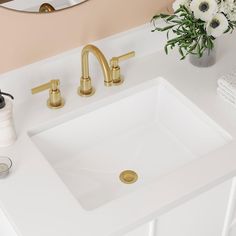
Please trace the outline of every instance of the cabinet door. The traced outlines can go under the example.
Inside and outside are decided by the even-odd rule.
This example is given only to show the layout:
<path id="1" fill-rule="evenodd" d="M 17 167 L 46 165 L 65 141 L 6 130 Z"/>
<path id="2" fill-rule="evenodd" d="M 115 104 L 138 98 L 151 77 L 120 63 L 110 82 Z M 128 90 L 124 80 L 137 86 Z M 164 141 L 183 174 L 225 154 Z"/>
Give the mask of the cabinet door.
<path id="1" fill-rule="evenodd" d="M 0 208 L 0 236 L 17 236 L 15 232 L 5 216 L 2 212 Z"/>
<path id="2" fill-rule="evenodd" d="M 143 225 L 139 227 L 132 231 L 129 231 L 131 232 L 125 234 L 124 236 L 149 236 L 149 224 L 144 224 L 146 225 Z"/>
<path id="3" fill-rule="evenodd" d="M 221 236 L 224 222 L 226 209 L 229 197 L 229 192 L 231 185 L 231 181 L 228 181 L 210 190 L 187 202 L 180 206 L 173 209 L 167 213 L 161 216 L 158 220 L 158 236 Z M 229 236 L 236 236 L 235 231 Z"/>

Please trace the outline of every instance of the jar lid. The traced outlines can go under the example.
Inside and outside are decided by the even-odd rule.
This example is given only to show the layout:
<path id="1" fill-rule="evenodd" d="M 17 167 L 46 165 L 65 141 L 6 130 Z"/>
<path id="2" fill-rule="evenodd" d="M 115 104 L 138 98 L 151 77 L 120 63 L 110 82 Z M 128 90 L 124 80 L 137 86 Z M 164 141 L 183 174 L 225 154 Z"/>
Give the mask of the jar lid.
<path id="1" fill-rule="evenodd" d="M 11 98 L 12 99 L 14 99 L 14 97 L 10 94 L 2 92 L 1 91 L 0 89 L 0 109 L 4 108 L 6 105 L 5 99 L 4 96 L 7 96 Z"/>
<path id="2" fill-rule="evenodd" d="M 8 157 L 1 157 L 0 155 L 0 178 L 3 178 L 7 176 L 8 175 L 13 163 L 12 164 L 12 160 Z"/>
<path id="3" fill-rule="evenodd" d="M 5 99 L 5 107 L 1 109 L 0 110 L 0 122 L 8 120 L 12 118 L 12 104 L 10 100 L 9 99 Z"/>

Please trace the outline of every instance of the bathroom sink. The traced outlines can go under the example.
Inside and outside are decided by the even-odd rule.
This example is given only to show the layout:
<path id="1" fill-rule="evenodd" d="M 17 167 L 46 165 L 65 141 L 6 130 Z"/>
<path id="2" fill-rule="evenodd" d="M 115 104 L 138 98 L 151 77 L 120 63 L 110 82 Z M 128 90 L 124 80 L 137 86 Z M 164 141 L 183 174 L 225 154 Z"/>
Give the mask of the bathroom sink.
<path id="1" fill-rule="evenodd" d="M 105 98 L 102 105 L 98 103 L 93 110 L 80 114 L 68 121 L 37 133 L 31 132 L 31 139 L 46 158 L 62 180 L 84 209 L 92 210 L 106 203 L 145 186 L 153 181 L 157 181 L 163 176 L 192 161 L 202 157 L 212 151 L 228 143 L 231 139 L 230 135 L 220 127 L 163 78 L 159 78 L 147 82 L 109 97 Z M 120 174 L 126 170 L 132 170 L 138 177 L 137 181 L 132 181 L 128 184 L 120 180 Z M 124 177 L 129 181 L 133 175 Z"/>

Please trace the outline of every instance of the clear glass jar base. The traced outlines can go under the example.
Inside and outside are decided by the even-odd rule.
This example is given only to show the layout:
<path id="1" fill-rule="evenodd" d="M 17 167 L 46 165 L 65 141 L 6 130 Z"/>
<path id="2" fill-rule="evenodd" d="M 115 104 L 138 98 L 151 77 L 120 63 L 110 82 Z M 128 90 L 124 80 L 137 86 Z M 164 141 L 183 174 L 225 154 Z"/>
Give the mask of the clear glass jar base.
<path id="1" fill-rule="evenodd" d="M 206 48 L 201 57 L 198 56 L 198 53 L 196 49 L 195 54 L 189 54 L 189 60 L 191 64 L 197 67 L 203 68 L 210 67 L 216 64 L 217 60 L 217 50 L 218 42 L 216 39 L 214 42 L 214 46 L 211 50 Z"/>
<path id="2" fill-rule="evenodd" d="M 204 55 L 201 57 L 200 58 L 196 55 L 189 55 L 189 60 L 191 64 L 197 67 L 201 67 L 203 68 L 210 67 L 216 64 L 216 55 L 212 55 L 213 53 L 208 54 L 210 55 Z"/>

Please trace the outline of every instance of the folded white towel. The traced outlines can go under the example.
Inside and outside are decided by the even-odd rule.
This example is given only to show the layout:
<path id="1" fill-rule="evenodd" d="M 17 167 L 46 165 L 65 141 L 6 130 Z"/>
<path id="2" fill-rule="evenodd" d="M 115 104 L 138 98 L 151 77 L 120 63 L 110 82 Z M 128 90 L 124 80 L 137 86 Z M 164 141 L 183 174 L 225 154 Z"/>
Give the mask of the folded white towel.
<path id="1" fill-rule="evenodd" d="M 236 72 L 231 72 L 233 73 L 230 73 L 226 75 L 225 75 L 218 79 L 218 83 L 219 87 L 223 89 L 233 96 L 234 97 L 236 98 Z"/>
<path id="2" fill-rule="evenodd" d="M 236 98 L 234 97 L 223 89 L 219 87 L 217 89 L 217 94 L 220 96 L 226 101 L 232 105 L 234 105 L 236 108 Z"/>
<path id="3" fill-rule="evenodd" d="M 229 91 L 221 87 L 219 87 L 217 88 L 218 92 L 221 92 L 219 93 L 223 94 L 229 99 L 233 102 L 235 101 L 236 103 L 236 96 L 233 96 L 231 92 L 230 94 Z"/>

